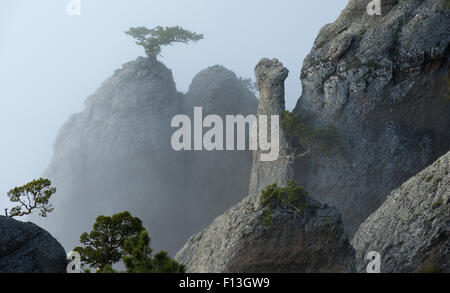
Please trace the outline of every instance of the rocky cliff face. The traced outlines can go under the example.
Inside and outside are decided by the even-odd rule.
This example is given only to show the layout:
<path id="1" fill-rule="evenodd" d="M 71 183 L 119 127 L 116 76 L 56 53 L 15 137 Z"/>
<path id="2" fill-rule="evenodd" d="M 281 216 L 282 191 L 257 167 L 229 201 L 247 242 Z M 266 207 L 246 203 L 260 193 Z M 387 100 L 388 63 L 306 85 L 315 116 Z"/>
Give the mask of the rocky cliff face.
<path id="1" fill-rule="evenodd" d="M 68 250 L 78 244 L 81 233 L 90 230 L 97 216 L 101 214 L 109 215 L 125 210 L 142 219 L 152 238 L 152 247 L 175 253 L 190 235 L 199 230 L 227 208 L 238 202 L 247 191 L 251 162 L 251 152 L 197 152 L 174 151 L 171 146 L 171 136 L 176 129 L 171 127 L 171 119 L 178 114 L 192 115 L 194 104 L 213 110 L 221 109 L 221 105 L 229 105 L 225 110 L 234 113 L 256 113 L 256 98 L 239 81 L 233 72 L 219 66 L 208 68 L 194 78 L 190 92 L 185 95 L 177 92 L 171 71 L 158 61 L 140 57 L 135 61 L 126 64 L 100 86 L 97 91 L 86 100 L 84 111 L 72 116 L 61 129 L 54 145 L 55 154 L 45 174 L 57 188 L 55 199 L 55 210 L 45 223 L 53 223 L 47 227 L 64 245 Z"/>
<path id="2" fill-rule="evenodd" d="M 441 0 L 382 1 L 382 16 L 369 16 L 366 12 L 367 1 L 351 0 L 337 21 L 322 28 L 310 53 L 304 63 L 301 76 L 303 91 L 295 110 L 310 124 L 322 126 L 333 123 L 342 135 L 340 152 L 328 157 L 320 155 L 298 160 L 294 167 L 296 181 L 307 189 L 315 199 L 338 207 L 342 213 L 347 233 L 352 236 L 362 221 L 382 204 L 389 192 L 398 187 L 408 178 L 420 171 L 450 149 L 450 101 L 446 98 L 449 63 L 450 13 Z"/>
<path id="3" fill-rule="evenodd" d="M 388 273 L 398 273 L 432 271 L 450 272 L 450 246 L 449 242 L 450 226 L 450 210 L 449 206 L 450 188 L 450 152 L 449 152 L 423 171 L 408 180 L 399 188 L 391 193 L 381 207 L 363 222 L 356 233 L 352 243 L 356 251 L 357 258 L 357 268 L 359 272 L 364 272 L 367 265 L 365 256 L 370 251 L 378 251 L 381 255 L 381 271 Z"/>
<path id="4" fill-rule="evenodd" d="M 260 151 L 255 151 L 250 189 L 254 191 L 242 201 L 217 218 L 206 229 L 190 238 L 183 248 L 176 255 L 177 260 L 186 265 L 188 272 L 316 272 L 351 272 L 354 254 L 353 250 L 344 234 L 340 216 L 335 209 L 307 198 L 308 208 L 298 215 L 282 209 L 276 209 L 273 213 L 273 221 L 271 225 L 264 225 L 262 221 L 263 213 L 261 205 L 261 191 L 265 186 L 275 183 L 283 186 L 289 178 L 285 147 L 283 143 L 278 160 L 271 162 L 259 162 Z M 284 109 L 284 82 L 288 72 L 277 59 L 264 59 L 256 66 L 255 71 L 260 92 L 260 99 L 258 107 L 258 115 L 280 115 Z M 281 142 L 285 139 L 281 133 Z"/>
<path id="5" fill-rule="evenodd" d="M 343 232 L 353 235 L 361 223 L 383 203 L 389 193 L 450 149 L 450 103 L 448 98 L 450 22 L 449 11 L 440 0 L 383 1 L 382 16 L 369 16 L 366 12 L 367 1 L 351 0 L 337 21 L 322 28 L 304 64 L 301 76 L 303 91 L 295 110 L 308 123 L 315 126 L 335 125 L 341 135 L 340 146 L 329 155 L 311 154 L 289 165 L 284 134 L 280 134 L 280 156 L 275 162 L 260 162 L 259 151 L 254 152 L 252 170 L 250 175 L 251 158 L 249 152 L 173 152 L 170 146 L 170 119 L 176 114 L 192 115 L 192 106 L 202 106 L 205 114 L 246 114 L 256 112 L 255 98 L 239 82 L 234 74 L 219 66 L 210 67 L 196 76 L 186 96 L 177 92 L 170 71 L 161 63 L 142 58 L 125 65 L 86 101 L 86 109 L 70 119 L 62 129 L 55 144 L 55 155 L 46 173 L 58 188 L 57 201 L 51 229 L 69 248 L 75 245 L 81 232 L 89 230 L 97 215 L 129 210 L 143 220 L 153 238 L 152 246 L 174 252 L 187 238 L 244 195 L 249 195 L 211 223 L 206 229 L 191 238 L 175 257 L 191 272 L 342 272 L 353 270 L 354 252 Z M 391 195 L 386 203 L 362 225 L 352 242 L 357 250 L 358 270 L 364 270 L 364 254 L 370 249 L 382 252 L 384 271 L 418 271 L 423 264 L 435 265 L 447 271 L 448 255 L 448 234 L 447 183 L 440 166 L 429 169 L 444 182 L 430 186 L 419 177 L 406 183 Z M 261 190 L 274 182 L 283 187 L 290 178 L 306 188 L 312 197 L 307 199 L 311 208 L 296 216 L 284 210 L 274 210 L 272 226 L 262 225 Z M 276 60 L 263 59 L 255 69 L 260 95 L 258 114 L 280 114 L 284 109 L 284 81 L 288 71 Z M 391 231 L 389 237 L 381 237 L 385 231 Z M 337 210 L 319 202 L 337 206 Z M 445 156 L 438 165 L 446 163 Z M 343 227 L 339 212 L 343 215 Z"/>
<path id="6" fill-rule="evenodd" d="M 2 216 L 0 216 L 0 273 L 62 273 L 66 271 L 66 254 L 62 246 L 46 231 L 32 223 L 26 223 Z"/>

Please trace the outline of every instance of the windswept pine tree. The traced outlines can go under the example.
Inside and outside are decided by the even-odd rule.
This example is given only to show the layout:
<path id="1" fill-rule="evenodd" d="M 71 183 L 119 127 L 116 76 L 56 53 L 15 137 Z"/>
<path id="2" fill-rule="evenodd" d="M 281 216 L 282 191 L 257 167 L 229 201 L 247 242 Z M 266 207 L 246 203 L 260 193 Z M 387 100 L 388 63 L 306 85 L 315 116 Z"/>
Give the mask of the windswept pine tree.
<path id="1" fill-rule="evenodd" d="M 47 214 L 53 211 L 53 207 L 49 202 L 50 198 L 55 194 L 56 188 L 52 187 L 51 180 L 41 178 L 32 181 L 22 186 L 13 188 L 7 194 L 11 202 L 18 204 L 9 210 L 9 214 L 7 209 L 5 209 L 5 216 L 11 217 L 17 217 L 29 215 L 36 209 L 39 210 L 39 215 L 43 217 L 47 217 Z"/>
<path id="2" fill-rule="evenodd" d="M 174 43 L 182 43 L 187 44 L 190 42 L 196 42 L 203 39 L 203 35 L 188 31 L 179 26 L 171 27 L 164 27 L 158 26 L 152 29 L 149 29 L 145 27 L 132 27 L 125 33 L 131 36 L 137 40 L 137 44 L 144 47 L 146 53 L 148 57 L 152 58 L 156 58 L 157 56 L 161 56 L 161 47 L 164 46 L 171 45 Z"/>

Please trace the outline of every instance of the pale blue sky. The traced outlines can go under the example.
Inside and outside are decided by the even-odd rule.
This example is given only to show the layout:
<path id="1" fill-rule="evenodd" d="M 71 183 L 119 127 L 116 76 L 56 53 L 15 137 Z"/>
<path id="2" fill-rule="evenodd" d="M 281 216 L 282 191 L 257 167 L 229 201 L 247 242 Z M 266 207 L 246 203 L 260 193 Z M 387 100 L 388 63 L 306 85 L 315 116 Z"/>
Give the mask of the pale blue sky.
<path id="1" fill-rule="evenodd" d="M 179 91 L 186 91 L 194 75 L 206 67 L 217 64 L 223 65 L 240 76 L 253 78 L 253 68 L 261 57 L 278 57 L 291 72 L 286 84 L 287 107 L 292 110 L 301 92 L 299 77 L 302 61 L 309 51 L 320 28 L 327 23 L 334 21 L 346 5 L 347 0 L 222 0 L 130 0 L 81 0 L 82 7 L 81 16 L 67 16 L 66 7 L 70 0 L 0 0 L 0 213 L 7 204 L 6 192 L 14 186 L 23 184 L 41 175 L 53 154 L 52 145 L 58 130 L 70 115 L 83 109 L 83 101 L 117 68 L 143 54 L 143 49 L 137 46 L 132 39 L 122 33 L 132 26 L 180 26 L 205 35 L 205 39 L 196 44 L 175 46 L 164 48 L 162 62 L 172 69 Z"/>

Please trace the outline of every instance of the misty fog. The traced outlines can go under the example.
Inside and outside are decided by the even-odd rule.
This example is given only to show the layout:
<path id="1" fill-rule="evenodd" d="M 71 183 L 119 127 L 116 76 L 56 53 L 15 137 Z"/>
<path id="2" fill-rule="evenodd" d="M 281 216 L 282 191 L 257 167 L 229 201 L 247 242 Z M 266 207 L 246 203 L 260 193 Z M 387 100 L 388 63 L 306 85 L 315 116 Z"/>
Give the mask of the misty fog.
<path id="1" fill-rule="evenodd" d="M 293 109 L 301 92 L 299 77 L 302 61 L 309 51 L 320 28 L 336 19 L 347 3 L 343 0 L 300 1 L 296 0 L 274 1 L 247 0 L 217 1 L 198 0 L 192 1 L 102 1 L 82 0 L 81 16 L 70 16 L 66 14 L 66 5 L 71 1 L 32 1 L 2 0 L 0 4 L 0 76 L 2 83 L 0 90 L 0 134 L 2 138 L 0 148 L 0 211 L 10 205 L 5 193 L 15 186 L 23 185 L 32 179 L 42 176 L 53 155 L 53 147 L 58 131 L 71 115 L 83 110 L 85 99 L 90 95 L 123 64 L 144 55 L 143 49 L 135 44 L 134 40 L 123 33 L 131 26 L 172 26 L 179 25 L 189 30 L 204 34 L 205 38 L 196 44 L 165 47 L 159 60 L 171 69 L 178 92 L 186 92 L 194 76 L 207 67 L 219 64 L 234 72 L 239 77 L 254 79 L 253 68 L 261 57 L 277 57 L 291 71 L 286 83 L 286 93 L 287 109 Z M 65 197 L 57 192 L 56 197 Z"/>

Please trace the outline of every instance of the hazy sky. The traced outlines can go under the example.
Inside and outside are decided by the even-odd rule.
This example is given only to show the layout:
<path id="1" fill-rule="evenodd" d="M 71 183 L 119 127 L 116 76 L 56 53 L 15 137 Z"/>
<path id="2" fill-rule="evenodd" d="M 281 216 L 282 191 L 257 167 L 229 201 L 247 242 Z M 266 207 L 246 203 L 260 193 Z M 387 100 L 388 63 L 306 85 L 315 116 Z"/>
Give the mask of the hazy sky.
<path id="1" fill-rule="evenodd" d="M 53 152 L 52 145 L 59 129 L 69 116 L 83 109 L 83 101 L 108 77 L 123 64 L 143 55 L 143 49 L 134 44 L 134 40 L 122 33 L 132 26 L 180 26 L 205 35 L 205 39 L 196 44 L 168 47 L 163 49 L 161 61 L 171 68 L 179 91 L 186 91 L 194 75 L 204 68 L 217 64 L 223 65 L 240 76 L 253 78 L 253 68 L 261 57 L 278 57 L 290 71 L 286 86 L 287 107 L 292 110 L 301 92 L 299 77 L 302 61 L 310 50 L 320 28 L 327 23 L 334 21 L 346 5 L 347 0 L 222 0 L 131 0 L 81 0 L 81 16 L 68 16 L 65 9 L 70 0 L 0 0 L 0 213 L 7 205 L 6 193 L 13 187 L 39 177 L 49 162 Z"/>

